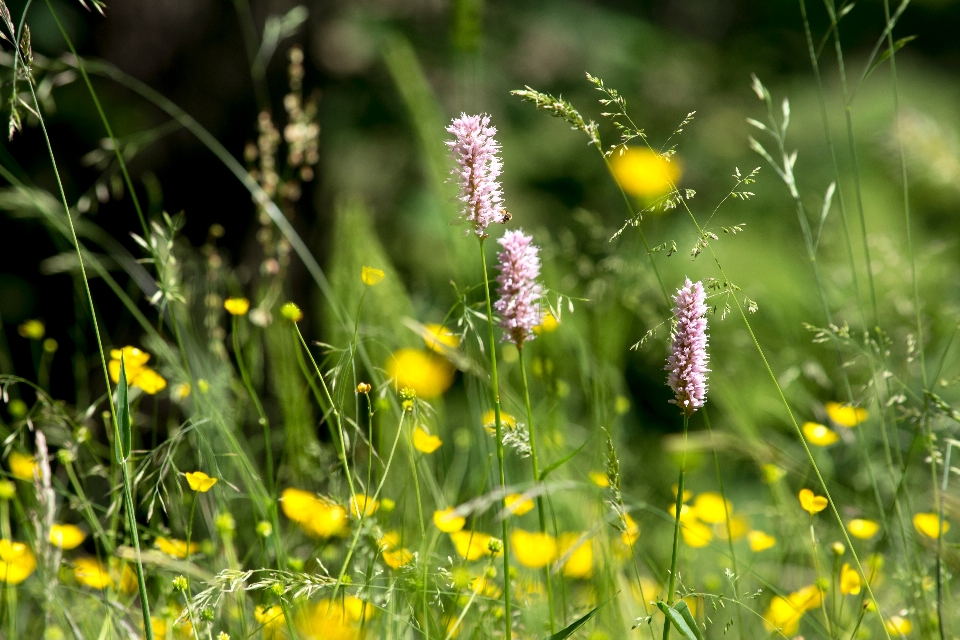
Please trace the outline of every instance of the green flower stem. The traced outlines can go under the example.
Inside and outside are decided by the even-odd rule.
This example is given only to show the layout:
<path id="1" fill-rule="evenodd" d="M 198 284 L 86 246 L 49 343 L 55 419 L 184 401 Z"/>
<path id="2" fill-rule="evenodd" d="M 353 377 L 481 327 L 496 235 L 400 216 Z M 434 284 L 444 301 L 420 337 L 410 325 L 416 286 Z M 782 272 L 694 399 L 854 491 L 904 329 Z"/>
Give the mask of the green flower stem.
<path id="1" fill-rule="evenodd" d="M 529 391 L 528 380 L 521 342 L 518 346 L 519 360 L 527 417 L 531 449 L 531 460 L 534 482 L 540 484 L 540 472 L 537 451 L 533 415 Z M 552 584 L 550 578 L 550 570 L 549 565 L 544 568 L 544 577 L 548 599 L 550 631 L 551 635 L 556 632 L 555 626 L 554 603 Z M 537 503 L 540 529 L 541 533 L 546 534 L 546 516 L 544 504 L 544 498 L 543 494 L 537 494 Z"/>
<path id="2" fill-rule="evenodd" d="M 815 532 L 814 523 L 814 516 L 811 512 L 810 519 L 810 533 L 812 545 L 812 552 L 817 580 L 816 588 L 821 591 L 820 595 L 821 601 L 821 609 L 828 637 L 833 638 L 834 634 L 828 613 L 827 608 L 822 601 L 823 595 L 821 588 L 821 584 L 822 577 L 819 558 L 818 548 L 818 544 Z"/>
<path id="3" fill-rule="evenodd" d="M 135 551 L 135 566 L 138 582 L 138 587 L 146 640 L 153 640 L 152 620 L 150 613 L 148 596 L 146 588 L 146 579 L 144 573 L 134 505 L 132 494 L 132 481 L 129 474 L 128 464 L 126 461 L 120 464 L 123 477 L 123 492 L 131 540 Z"/>
<path id="4" fill-rule="evenodd" d="M 499 472 L 499 480 L 501 489 L 506 486 L 504 463 L 504 452 L 502 436 L 501 410 L 497 368 L 495 335 L 493 325 L 493 317 L 488 273 L 485 254 L 483 250 L 483 237 L 479 243 L 483 272 L 489 332 L 489 344 L 491 364 L 492 389 L 495 418 L 496 449 Z M 512 640 L 512 622 L 510 596 L 510 559 L 508 533 L 508 519 L 503 517 L 502 521 L 504 588 L 505 634 L 506 640 Z M 506 510 L 506 500 L 504 495 L 501 500 L 501 509 Z"/>
<path id="5" fill-rule="evenodd" d="M 270 493 L 270 497 L 276 499 L 276 480 L 274 476 L 274 465 L 270 424 L 261 402 L 253 386 L 243 358 L 239 342 L 237 316 L 231 314 L 232 323 L 233 345 L 235 357 L 242 380 L 259 416 L 259 421 L 263 429 L 267 476 L 268 480 L 267 485 Z M 271 509 L 275 512 L 276 508 L 275 501 L 271 500 Z"/>
<path id="6" fill-rule="evenodd" d="M 671 564 L 668 582 L 667 598 L 666 603 L 672 606 L 676 582 L 676 572 L 679 550 L 679 544 L 681 521 L 681 514 L 683 503 L 686 458 L 689 417 L 685 414 L 683 418 L 683 433 L 684 441 L 675 508 L 675 522 Z M 669 618 L 665 618 L 662 639 L 669 640 L 671 628 Z"/>

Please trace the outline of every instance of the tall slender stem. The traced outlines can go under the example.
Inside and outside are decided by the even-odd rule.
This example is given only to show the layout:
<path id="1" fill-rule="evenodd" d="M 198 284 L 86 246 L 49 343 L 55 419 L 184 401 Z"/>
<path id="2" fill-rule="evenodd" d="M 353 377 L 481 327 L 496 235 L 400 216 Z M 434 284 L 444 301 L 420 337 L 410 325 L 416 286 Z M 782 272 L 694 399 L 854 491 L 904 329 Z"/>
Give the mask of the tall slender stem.
<path id="1" fill-rule="evenodd" d="M 493 317 L 488 273 L 485 254 L 483 250 L 483 237 L 479 243 L 483 272 L 489 332 L 489 344 L 491 364 L 492 388 L 495 418 L 496 451 L 498 461 L 500 488 L 506 487 L 504 463 L 504 452 L 502 434 L 501 411 L 497 368 L 495 335 L 493 325 Z M 510 571 L 508 528 L 507 518 L 503 518 L 502 523 L 504 588 L 505 634 L 507 640 L 512 640 L 512 620 L 510 598 Z M 501 508 L 505 511 L 507 507 L 504 494 L 501 499 Z"/>
<path id="2" fill-rule="evenodd" d="M 683 422 L 683 433 L 684 441 L 675 507 L 675 523 L 671 565 L 668 582 L 667 604 L 672 606 L 676 581 L 676 570 L 678 558 L 681 521 L 681 514 L 683 503 L 686 457 L 689 416 L 684 413 Z M 664 622 L 664 627 L 662 636 L 663 640 L 668 640 L 670 635 L 670 621 L 667 617 Z"/>
<path id="3" fill-rule="evenodd" d="M 535 432 L 532 408 L 530 398 L 527 374 L 523 354 L 522 343 L 518 345 L 519 359 L 527 418 L 531 450 L 531 460 L 534 483 L 539 484 L 540 480 L 540 473 L 537 452 Z M 544 577 L 548 599 L 550 631 L 551 635 L 555 633 L 555 622 L 553 592 L 550 577 L 550 569 L 548 565 L 544 569 Z M 543 494 L 537 494 L 537 502 L 540 530 L 542 534 L 546 534 L 546 517 Z"/>
<path id="4" fill-rule="evenodd" d="M 237 315 L 231 315 L 234 353 L 243 383 L 256 409 L 259 421 L 263 429 L 267 476 L 268 480 L 267 484 L 271 497 L 275 496 L 276 491 L 274 473 L 274 466 L 271 431 L 269 421 L 253 385 L 245 364 L 239 342 Z"/>

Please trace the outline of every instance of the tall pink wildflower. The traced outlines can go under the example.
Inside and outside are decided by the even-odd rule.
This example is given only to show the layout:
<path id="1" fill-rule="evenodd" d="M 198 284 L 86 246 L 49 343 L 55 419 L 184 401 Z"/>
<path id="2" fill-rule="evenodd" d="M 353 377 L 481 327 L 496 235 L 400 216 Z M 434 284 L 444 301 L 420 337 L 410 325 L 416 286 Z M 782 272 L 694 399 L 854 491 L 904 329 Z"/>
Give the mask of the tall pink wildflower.
<path id="1" fill-rule="evenodd" d="M 532 243 L 532 237 L 526 235 L 520 230 L 505 232 L 498 242 L 504 248 L 498 255 L 500 274 L 497 278 L 499 299 L 494 306 L 501 318 L 500 326 L 506 331 L 502 340 L 511 340 L 518 348 L 522 346 L 523 342 L 534 338 L 533 328 L 541 324 L 541 312 L 539 301 L 542 294 L 542 286 L 537 282 L 540 272 L 539 248 Z"/>
<path id="2" fill-rule="evenodd" d="M 677 322 L 672 344 L 672 352 L 668 359 L 665 369 L 669 371 L 668 384 L 675 393 L 676 398 L 669 401 L 679 407 L 684 416 L 689 416 L 705 404 L 707 388 L 708 358 L 706 349 L 708 344 L 705 296 L 704 290 L 701 282 L 692 283 L 687 277 L 684 286 L 676 293 L 674 312 Z"/>
<path id="3" fill-rule="evenodd" d="M 503 206 L 502 189 L 498 179 L 502 169 L 502 162 L 499 157 L 500 146 L 494 137 L 498 129 L 490 125 L 490 116 L 486 114 L 468 116 L 462 113 L 459 118 L 454 119 L 446 130 L 456 138 L 447 142 L 458 165 L 452 172 L 456 177 L 460 188 L 461 216 L 473 225 L 473 230 L 480 239 L 487 237 L 486 228 L 492 223 L 504 223 L 510 218 Z"/>

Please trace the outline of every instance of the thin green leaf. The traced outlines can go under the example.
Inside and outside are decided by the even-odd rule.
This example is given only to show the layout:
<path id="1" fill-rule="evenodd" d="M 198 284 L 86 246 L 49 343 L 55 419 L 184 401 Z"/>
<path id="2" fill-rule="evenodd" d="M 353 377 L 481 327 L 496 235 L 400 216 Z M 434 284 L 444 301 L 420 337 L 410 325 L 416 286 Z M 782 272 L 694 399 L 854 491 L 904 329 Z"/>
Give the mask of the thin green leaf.
<path id="1" fill-rule="evenodd" d="M 560 631 L 548 637 L 546 640 L 564 640 L 569 637 L 593 617 L 607 604 L 619 594 L 619 592 L 593 609 L 586 614 L 569 625 Z"/>
<path id="2" fill-rule="evenodd" d="M 704 637 L 689 608 L 685 602 L 682 600 L 674 604 L 674 609 L 679 612 L 688 626 L 692 629 L 696 636 L 697 640 L 704 640 Z"/>
<path id="3" fill-rule="evenodd" d="M 589 441 L 588 439 L 576 449 L 566 456 L 548 465 L 541 473 L 539 479 L 542 482 L 548 474 L 554 471 L 577 455 L 586 445 Z"/>
<path id="4" fill-rule="evenodd" d="M 125 463 L 130 453 L 131 445 L 131 425 L 128 392 L 128 385 L 125 370 L 124 358 L 121 356 L 119 379 L 117 390 L 117 428 L 114 439 L 116 460 L 120 464 Z"/>
<path id="5" fill-rule="evenodd" d="M 892 52 L 890 48 L 889 48 L 880 53 L 876 60 L 864 76 L 865 80 L 877 67 L 891 56 L 891 53 L 894 53 L 902 48 L 908 43 L 918 37 L 917 35 L 912 35 L 896 40 L 893 44 Z"/>
<path id="6" fill-rule="evenodd" d="M 681 613 L 663 602 L 657 602 L 658 607 L 684 637 L 688 640 L 702 640 L 690 627 Z"/>

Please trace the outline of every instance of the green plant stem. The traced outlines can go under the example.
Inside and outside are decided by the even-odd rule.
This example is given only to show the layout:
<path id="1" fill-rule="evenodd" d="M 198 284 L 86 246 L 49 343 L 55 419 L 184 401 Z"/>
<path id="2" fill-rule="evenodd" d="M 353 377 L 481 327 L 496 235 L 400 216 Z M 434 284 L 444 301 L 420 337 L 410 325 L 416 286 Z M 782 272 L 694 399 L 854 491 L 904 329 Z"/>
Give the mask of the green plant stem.
<path id="1" fill-rule="evenodd" d="M 261 402 L 254 388 L 245 364 L 239 341 L 237 316 L 231 314 L 232 324 L 232 338 L 235 357 L 245 387 L 256 409 L 259 418 L 259 422 L 263 428 L 265 456 L 269 490 L 271 498 L 276 498 L 276 480 L 274 476 L 274 465 L 270 424 Z M 272 510 L 276 509 L 275 502 L 271 500 Z"/>
<path id="2" fill-rule="evenodd" d="M 5 590 L 4 590 L 7 612 L 8 638 L 11 640 L 16 640 L 17 636 L 17 599 L 16 586 L 6 582 L 6 576 L 4 575 Z M 0 534 L 4 539 L 12 541 L 12 537 L 9 518 L 9 501 L 4 499 L 0 501 Z"/>
<path id="3" fill-rule="evenodd" d="M 127 462 L 122 462 L 121 466 L 123 478 L 123 491 L 131 539 L 135 552 L 135 565 L 146 640 L 153 640 L 152 620 L 150 613 L 148 596 L 146 588 L 146 580 L 143 568 L 139 538 L 131 489 L 132 485 L 128 469 Z"/>
<path id="4" fill-rule="evenodd" d="M 683 414 L 683 433 L 684 441 L 675 507 L 675 522 L 671 564 L 668 581 L 667 600 L 667 605 L 672 605 L 674 600 L 674 592 L 676 584 L 677 560 L 678 562 L 681 521 L 681 515 L 683 503 L 688 428 L 689 422 L 689 415 Z M 668 640 L 670 635 L 671 627 L 669 618 L 665 618 L 662 639 Z"/>
<path id="5" fill-rule="evenodd" d="M 483 273 L 489 333 L 489 343 L 491 366 L 491 379 L 495 418 L 496 449 L 499 471 L 499 480 L 501 491 L 506 487 L 500 399 L 498 379 L 495 338 L 492 307 L 490 292 L 490 284 L 485 254 L 483 248 L 483 237 L 479 243 Z M 512 620 L 510 596 L 510 548 L 508 536 L 508 518 L 503 518 L 501 522 L 502 528 L 502 534 L 504 585 L 505 635 L 507 640 L 512 640 Z M 501 499 L 501 508 L 505 513 L 507 508 L 505 494 Z"/>
<path id="6" fill-rule="evenodd" d="M 90 526 L 94 528 L 104 547 L 108 555 L 112 555 L 114 547 L 112 540 L 106 534 L 99 519 L 94 512 L 76 473 L 72 462 L 68 461 L 64 465 L 66 469 L 70 482 L 74 489 L 81 504 Z"/>
<path id="7" fill-rule="evenodd" d="M 810 514 L 810 527 L 809 528 L 812 546 L 812 556 L 814 563 L 817 580 L 816 587 L 819 591 L 822 577 L 819 558 L 818 547 L 818 543 L 815 532 L 814 523 L 814 515 Z M 834 637 L 830 620 L 827 609 L 823 602 L 822 589 L 820 594 L 821 604 L 821 609 L 827 633 L 830 638 Z"/>
<path id="8" fill-rule="evenodd" d="M 531 449 L 531 460 L 534 484 L 540 484 L 540 472 L 537 451 L 533 414 L 529 391 L 528 378 L 523 353 L 523 343 L 518 345 L 519 361 L 525 404 Z M 550 632 L 552 634 L 556 633 L 555 625 L 554 602 L 552 584 L 550 577 L 550 569 L 549 565 L 543 569 L 548 600 Z M 545 498 L 542 493 L 537 493 L 537 502 L 540 530 L 541 534 L 546 534 L 546 516 L 544 502 Z"/>

